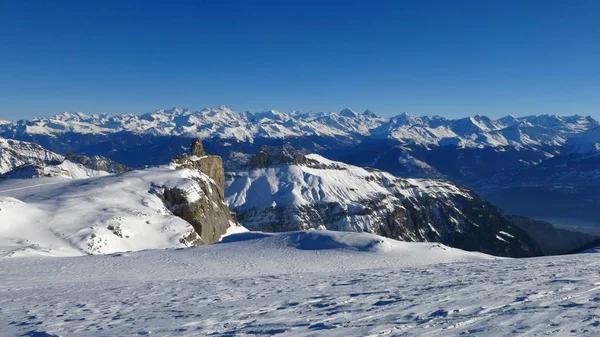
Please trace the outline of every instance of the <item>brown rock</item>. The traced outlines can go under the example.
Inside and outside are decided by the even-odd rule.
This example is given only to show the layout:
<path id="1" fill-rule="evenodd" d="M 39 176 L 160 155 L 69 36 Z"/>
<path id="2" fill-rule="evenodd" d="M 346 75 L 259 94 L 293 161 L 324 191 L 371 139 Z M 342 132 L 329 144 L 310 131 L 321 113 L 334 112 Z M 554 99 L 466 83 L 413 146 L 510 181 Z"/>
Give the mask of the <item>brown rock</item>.
<path id="1" fill-rule="evenodd" d="M 205 155 L 204 149 L 201 140 L 198 138 L 194 138 L 192 141 L 191 151 L 191 155 L 194 156 L 201 157 Z"/>

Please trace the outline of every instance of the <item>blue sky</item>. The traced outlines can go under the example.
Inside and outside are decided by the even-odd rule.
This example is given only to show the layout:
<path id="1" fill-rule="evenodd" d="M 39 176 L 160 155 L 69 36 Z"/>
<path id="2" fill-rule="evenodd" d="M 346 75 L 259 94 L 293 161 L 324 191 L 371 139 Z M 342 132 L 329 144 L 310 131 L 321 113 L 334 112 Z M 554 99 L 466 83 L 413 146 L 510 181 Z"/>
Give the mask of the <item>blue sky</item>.
<path id="1" fill-rule="evenodd" d="M 392 115 L 404 112 L 459 117 L 478 113 L 493 116 L 550 113 L 600 116 L 600 0 L 558 1 L 551 0 L 505 1 L 240 1 L 176 1 L 172 3 L 152 1 L 7 1 L 0 2 L 0 119 L 14 119 L 53 115 L 65 111 L 121 113 L 126 112 L 140 113 L 174 106 L 198 109 L 225 104 L 236 110 L 262 111 L 267 110 L 336 111 L 348 106 L 358 110 L 370 109 L 382 115 Z"/>

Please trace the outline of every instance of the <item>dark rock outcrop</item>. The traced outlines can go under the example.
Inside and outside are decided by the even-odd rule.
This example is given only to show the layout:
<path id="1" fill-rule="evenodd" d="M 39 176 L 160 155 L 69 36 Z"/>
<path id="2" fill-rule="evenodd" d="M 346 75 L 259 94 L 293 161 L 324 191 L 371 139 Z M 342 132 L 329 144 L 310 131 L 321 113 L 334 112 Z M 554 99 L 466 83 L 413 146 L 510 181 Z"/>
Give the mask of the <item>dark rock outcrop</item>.
<path id="1" fill-rule="evenodd" d="M 202 181 L 198 181 L 204 195 L 197 200 L 192 201 L 188 200 L 188 191 L 178 188 L 165 188 L 161 197 L 169 210 L 175 215 L 190 223 L 193 227 L 195 232 L 190 234 L 185 240 L 192 245 L 199 245 L 215 243 L 225 234 L 230 227 L 236 225 L 227 206 L 224 202 L 216 187 L 212 182 L 208 183 Z"/>
<path id="2" fill-rule="evenodd" d="M 255 169 L 264 168 L 277 165 L 301 165 L 313 168 L 326 169 L 324 168 L 332 169 L 336 169 L 340 170 L 345 168 L 335 165 L 328 165 L 313 159 L 308 158 L 298 150 L 288 143 L 277 147 L 271 146 L 264 146 L 252 156 L 250 158 L 245 166 L 246 168 Z"/>
<path id="3" fill-rule="evenodd" d="M 216 184 L 221 199 L 224 199 L 224 187 L 225 173 L 222 158 L 219 156 L 204 154 L 200 157 L 196 155 L 190 156 L 184 154 L 174 158 L 173 162 L 182 167 L 202 172 L 211 178 Z M 200 153 L 199 151 L 202 147 L 202 145 L 196 146 L 192 145 L 192 151 L 196 150 L 195 153 Z"/>
<path id="4" fill-rule="evenodd" d="M 192 140 L 191 151 L 192 156 L 196 156 L 201 157 L 205 155 L 204 149 L 201 141 L 199 138 L 195 138 Z"/>
<path id="5" fill-rule="evenodd" d="M 128 167 L 103 156 L 97 155 L 89 156 L 70 153 L 66 155 L 65 159 L 74 163 L 80 164 L 83 166 L 93 170 L 100 171 L 105 171 L 111 173 L 121 173 L 132 170 Z"/>
<path id="6" fill-rule="evenodd" d="M 184 154 L 174 159 L 174 163 L 182 168 L 198 171 L 211 179 L 207 179 L 200 176 L 193 178 L 198 183 L 200 199 L 189 200 L 190 191 L 179 188 L 164 188 L 159 195 L 163 200 L 168 209 L 175 215 L 190 223 L 196 232 L 191 234 L 184 240 L 193 245 L 211 244 L 217 242 L 227 231 L 231 226 L 239 226 L 232 215 L 224 199 L 224 170 L 221 157 L 205 154 L 200 139 L 194 139 L 192 143 L 191 156 Z"/>

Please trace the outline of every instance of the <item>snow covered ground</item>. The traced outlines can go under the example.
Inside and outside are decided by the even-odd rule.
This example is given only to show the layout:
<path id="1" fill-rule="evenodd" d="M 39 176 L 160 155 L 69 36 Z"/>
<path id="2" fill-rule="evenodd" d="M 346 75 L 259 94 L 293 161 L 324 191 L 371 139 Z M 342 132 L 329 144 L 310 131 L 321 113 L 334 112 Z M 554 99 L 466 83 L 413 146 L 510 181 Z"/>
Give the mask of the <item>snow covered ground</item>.
<path id="1" fill-rule="evenodd" d="M 200 182 L 210 184 L 210 178 L 200 172 L 187 169 L 178 170 L 168 165 L 124 173 L 119 175 L 102 176 L 86 179 L 65 179 L 60 177 L 28 179 L 8 179 L 0 181 L 0 256 L 46 255 L 53 256 L 69 256 L 89 254 L 103 254 L 124 251 L 161 248 L 185 247 L 187 243 L 180 241 L 194 230 L 188 222 L 171 214 L 157 193 L 164 188 L 180 188 L 188 193 L 187 197 L 190 202 L 206 197 Z"/>
<path id="2" fill-rule="evenodd" d="M 595 336 L 600 334 L 600 260 L 595 253 L 558 257 L 527 259 L 500 259 L 453 249 L 436 244 L 399 242 L 368 234 L 311 231 L 276 234 L 246 233 L 228 237 L 223 243 L 201 247 L 122 253 L 110 255 L 60 258 L 0 258 L 0 336 L 125 336 L 140 335 L 163 336 L 340 336 Z"/>

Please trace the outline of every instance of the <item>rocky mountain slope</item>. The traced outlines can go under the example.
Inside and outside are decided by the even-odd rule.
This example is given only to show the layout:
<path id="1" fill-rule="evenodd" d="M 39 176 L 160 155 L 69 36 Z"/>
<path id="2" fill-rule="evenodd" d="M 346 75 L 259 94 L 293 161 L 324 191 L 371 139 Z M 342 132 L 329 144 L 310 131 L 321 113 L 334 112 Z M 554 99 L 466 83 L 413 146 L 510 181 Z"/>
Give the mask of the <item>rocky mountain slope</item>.
<path id="1" fill-rule="evenodd" d="M 63 161 L 64 157 L 63 156 L 48 150 L 38 144 L 19 141 L 11 139 L 0 138 L 0 175 L 20 166 L 30 164 L 38 165 L 57 164 Z"/>
<path id="2" fill-rule="evenodd" d="M 0 178 L 25 178 L 48 177 L 60 177 L 72 179 L 78 179 L 103 176 L 113 173 L 121 173 L 131 169 L 100 155 L 88 156 L 70 153 L 65 156 L 55 153 L 44 148 L 38 144 L 13 140 L 9 139 L 0 138 Z"/>
<path id="3" fill-rule="evenodd" d="M 246 170 L 228 174 L 226 181 L 226 200 L 240 222 L 248 228 L 275 232 L 313 228 L 325 228 L 333 230 L 375 233 L 386 237 L 408 241 L 437 241 L 453 247 L 503 256 L 532 256 L 542 254 L 537 244 L 523 231 L 511 223 L 499 209 L 481 199 L 469 189 L 440 180 L 422 179 L 403 179 L 382 171 L 362 168 L 330 160 L 315 154 L 304 156 L 288 145 L 277 148 L 265 147 L 249 160 Z"/>
<path id="4" fill-rule="evenodd" d="M 65 158 L 67 160 L 73 163 L 79 164 L 89 169 L 97 171 L 102 171 L 112 173 L 122 173 L 131 170 L 130 168 L 107 158 L 99 155 L 87 156 L 79 154 L 68 153 Z"/>

